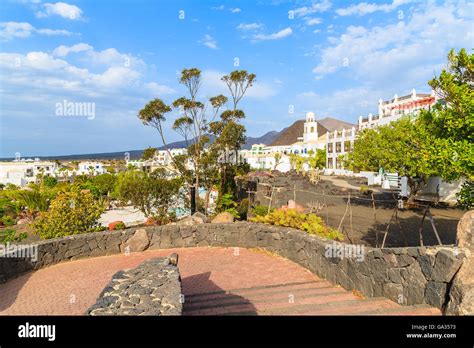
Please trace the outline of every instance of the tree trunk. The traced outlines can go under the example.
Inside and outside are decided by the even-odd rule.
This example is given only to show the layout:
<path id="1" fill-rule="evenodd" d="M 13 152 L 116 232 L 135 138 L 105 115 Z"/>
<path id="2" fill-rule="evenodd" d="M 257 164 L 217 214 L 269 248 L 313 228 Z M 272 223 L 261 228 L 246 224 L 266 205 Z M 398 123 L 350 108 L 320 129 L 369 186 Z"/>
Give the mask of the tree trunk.
<path id="1" fill-rule="evenodd" d="M 205 215 L 209 214 L 208 213 L 209 202 L 210 194 L 210 188 L 208 187 L 206 187 L 205 200 Z"/>
<path id="2" fill-rule="evenodd" d="M 407 202 L 409 206 L 414 204 L 415 202 L 415 198 L 420 189 L 420 184 L 414 179 L 410 177 L 407 177 L 408 181 L 408 185 L 410 190 L 410 193 L 408 197 Z"/>

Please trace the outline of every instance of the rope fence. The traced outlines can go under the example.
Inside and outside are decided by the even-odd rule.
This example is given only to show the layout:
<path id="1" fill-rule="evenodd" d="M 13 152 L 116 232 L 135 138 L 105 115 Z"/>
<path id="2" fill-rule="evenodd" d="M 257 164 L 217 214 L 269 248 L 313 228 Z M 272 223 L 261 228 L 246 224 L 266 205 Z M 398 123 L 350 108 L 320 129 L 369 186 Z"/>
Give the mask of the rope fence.
<path id="1" fill-rule="evenodd" d="M 409 244 L 407 236 L 409 232 L 418 234 L 420 247 L 424 245 L 423 234 L 423 227 L 425 220 L 429 221 L 438 245 L 443 245 L 440 237 L 429 205 L 417 205 L 423 212 L 423 216 L 417 228 L 412 226 L 411 231 L 404 230 L 401 223 L 404 205 L 403 200 L 397 198 L 392 190 L 392 199 L 375 199 L 373 192 L 368 193 L 371 197 L 362 197 L 356 196 L 350 191 L 343 195 L 329 194 L 324 191 L 316 192 L 298 188 L 294 184 L 292 188 L 260 183 L 268 188 L 263 197 L 268 200 L 268 213 L 273 208 L 278 208 L 292 200 L 296 204 L 308 208 L 310 213 L 316 214 L 325 220 L 326 224 L 342 232 L 349 242 L 353 243 L 354 231 L 354 220 L 358 220 L 357 224 L 368 227 L 367 229 L 357 231 L 362 234 L 367 234 L 369 228 L 366 220 L 371 216 L 373 220 L 371 225 L 375 247 L 385 248 L 389 235 L 397 230 L 405 247 Z M 309 200 L 308 196 L 318 198 Z M 392 213 L 387 214 L 390 209 Z M 302 198 L 302 194 L 307 196 Z M 358 209 L 357 213 L 353 209 Z"/>

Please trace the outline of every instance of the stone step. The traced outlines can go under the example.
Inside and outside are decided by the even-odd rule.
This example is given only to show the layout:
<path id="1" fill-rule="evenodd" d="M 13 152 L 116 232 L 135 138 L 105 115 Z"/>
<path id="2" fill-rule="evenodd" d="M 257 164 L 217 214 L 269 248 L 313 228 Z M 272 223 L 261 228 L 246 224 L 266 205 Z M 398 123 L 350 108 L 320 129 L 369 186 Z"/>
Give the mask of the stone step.
<path id="1" fill-rule="evenodd" d="M 249 296 L 241 296 L 230 294 L 216 298 L 206 298 L 205 301 L 193 302 L 190 303 L 185 301 L 185 306 L 187 311 L 193 310 L 228 306 L 243 304 L 250 302 L 254 304 L 259 303 L 280 302 L 284 302 L 288 303 L 290 299 L 290 295 L 297 299 L 334 294 L 344 294 L 346 292 L 340 288 L 331 287 L 330 285 L 325 287 L 311 288 L 292 289 L 270 292 L 256 293 Z"/>
<path id="2" fill-rule="evenodd" d="M 380 315 L 384 310 L 397 309 L 401 306 L 385 298 L 377 298 L 361 299 L 353 298 L 352 300 L 341 302 L 334 302 L 309 306 L 303 306 L 296 308 L 289 308 L 285 313 L 280 310 L 271 310 L 258 314 L 267 315 L 344 315 L 357 315 L 362 312 L 373 310 L 373 311 L 378 310 Z"/>
<path id="3" fill-rule="evenodd" d="M 199 294 L 199 296 L 185 296 L 185 302 L 187 305 L 202 304 L 209 302 L 214 302 L 224 300 L 238 299 L 244 297 L 249 300 L 257 299 L 281 294 L 287 296 L 291 294 L 304 292 L 313 289 L 327 289 L 325 288 L 338 289 L 344 291 L 342 288 L 335 287 L 329 283 L 324 281 L 319 282 L 299 283 L 292 283 L 283 285 L 253 288 L 247 288 L 244 290 L 237 290 L 217 292 L 212 292 Z"/>
<path id="4" fill-rule="evenodd" d="M 309 294 L 297 296 L 294 297 L 294 303 L 289 303 L 288 296 L 273 299 L 265 301 L 260 301 L 248 302 L 248 300 L 244 299 L 237 303 L 232 303 L 225 306 L 221 306 L 217 305 L 213 307 L 203 309 L 187 310 L 186 305 L 184 307 L 184 314 L 189 315 L 220 315 L 231 314 L 239 312 L 265 314 L 265 311 L 281 309 L 285 312 L 291 307 L 305 306 L 315 304 L 327 305 L 329 303 L 335 303 L 343 301 L 354 300 L 354 295 L 348 292 L 341 291 L 337 288 L 332 289 L 313 289 L 313 292 Z"/>
<path id="5" fill-rule="evenodd" d="M 186 299 L 191 301 L 194 299 L 198 299 L 204 297 L 213 295 L 233 293 L 234 294 L 244 294 L 263 290 L 262 291 L 287 287 L 296 286 L 294 287 L 309 285 L 313 284 L 317 286 L 317 284 L 330 285 L 330 283 L 324 280 L 319 280 L 315 281 L 311 281 L 297 282 L 278 284 L 266 285 L 251 287 L 238 288 L 230 290 L 222 290 L 206 292 L 186 294 Z"/>

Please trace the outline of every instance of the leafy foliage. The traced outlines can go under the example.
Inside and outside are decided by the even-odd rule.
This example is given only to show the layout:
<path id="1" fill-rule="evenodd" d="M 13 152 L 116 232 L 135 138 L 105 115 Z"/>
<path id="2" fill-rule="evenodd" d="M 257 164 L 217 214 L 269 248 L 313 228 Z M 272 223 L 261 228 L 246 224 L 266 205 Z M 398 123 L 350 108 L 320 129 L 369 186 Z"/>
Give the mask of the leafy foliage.
<path id="1" fill-rule="evenodd" d="M 461 191 L 457 193 L 457 205 L 462 209 L 469 210 L 467 209 L 472 209 L 474 206 L 474 181 L 470 180 L 465 181 L 461 187 Z"/>
<path id="2" fill-rule="evenodd" d="M 0 230 L 0 243 L 16 242 L 20 242 L 24 239 L 27 238 L 27 234 L 28 233 L 24 232 L 17 234 L 17 232 L 13 229 L 3 229 L 5 230 Z"/>
<path id="3" fill-rule="evenodd" d="M 59 193 L 58 195 L 51 203 L 50 209 L 46 212 L 41 213 L 38 219 L 33 224 L 34 229 L 43 239 L 47 239 L 83 233 L 93 232 L 100 229 L 98 221 L 105 208 L 95 200 L 93 195 L 88 191 L 72 191 Z"/>
<path id="4" fill-rule="evenodd" d="M 354 149 L 348 156 L 346 163 L 353 170 L 363 170 L 376 171 L 381 167 L 390 172 L 396 172 L 401 176 L 407 176 L 410 189 L 410 198 L 413 198 L 426 182 L 430 176 L 435 176 L 439 173 L 437 169 L 433 164 L 431 158 L 430 137 L 427 133 L 408 117 L 405 117 L 388 125 L 381 126 L 376 129 L 364 129 L 354 144 Z"/>
<path id="5" fill-rule="evenodd" d="M 10 216 L 5 216 L 1 218 L 1 220 L 4 226 L 13 226 L 15 224 L 15 220 Z"/>
<path id="6" fill-rule="evenodd" d="M 323 149 L 316 149 L 316 153 L 310 153 L 310 155 L 308 159 L 308 163 L 311 169 L 323 169 L 326 165 L 326 151 Z"/>
<path id="7" fill-rule="evenodd" d="M 251 211 L 253 216 L 264 216 L 268 214 L 269 210 L 268 211 L 268 206 L 261 205 L 257 205 L 253 207 L 252 207 Z M 274 211 L 274 208 L 270 208 L 270 213 Z"/>
<path id="8" fill-rule="evenodd" d="M 420 120 L 426 131 L 433 135 L 430 145 L 430 149 L 433 165 L 439 168 L 440 174 L 447 181 L 455 180 L 463 176 L 472 179 L 474 178 L 474 60 L 474 54 L 468 54 L 464 48 L 457 53 L 453 50 L 449 51 L 447 68 L 442 70 L 440 76 L 430 80 L 429 84 L 442 99 L 432 110 L 421 112 Z"/>
<path id="9" fill-rule="evenodd" d="M 156 148 L 149 147 L 145 149 L 144 149 L 142 157 L 143 160 L 148 160 L 153 159 L 157 151 Z"/>
<path id="10" fill-rule="evenodd" d="M 325 225 L 321 218 L 314 214 L 306 214 L 297 212 L 295 209 L 288 209 L 284 210 L 280 209 L 272 212 L 264 216 L 257 216 L 251 219 L 251 221 L 264 223 L 279 226 L 291 227 L 305 231 L 310 234 L 314 234 L 327 239 L 343 241 L 345 237 L 338 231 L 330 228 Z"/>
<path id="11" fill-rule="evenodd" d="M 180 189 L 183 183 L 182 178 L 167 179 L 162 172 L 155 172 L 150 174 L 138 171 L 129 171 L 119 174 L 114 195 L 126 204 L 129 200 L 132 205 L 144 213 L 146 217 L 165 217 L 170 215 L 169 209 L 172 205 L 178 202 L 178 198 L 180 194 Z"/>
<path id="12" fill-rule="evenodd" d="M 240 214 L 236 208 L 238 207 L 238 203 L 233 200 L 233 198 L 232 194 L 224 194 L 218 199 L 217 206 L 217 211 L 220 212 L 227 212 L 231 213 L 234 217 L 239 218 L 240 218 Z"/>

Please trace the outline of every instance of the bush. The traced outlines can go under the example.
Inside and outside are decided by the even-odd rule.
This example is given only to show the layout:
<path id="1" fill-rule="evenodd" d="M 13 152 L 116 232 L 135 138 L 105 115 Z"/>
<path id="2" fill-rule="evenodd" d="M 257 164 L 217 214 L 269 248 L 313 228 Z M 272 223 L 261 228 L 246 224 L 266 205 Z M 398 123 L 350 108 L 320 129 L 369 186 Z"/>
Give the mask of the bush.
<path id="1" fill-rule="evenodd" d="M 96 201 L 91 193 L 87 191 L 73 191 L 69 192 L 59 193 L 57 197 L 51 202 L 50 208 L 47 212 L 41 213 L 39 217 L 33 225 L 35 230 L 43 239 L 47 239 L 71 235 L 98 231 L 100 228 L 98 221 L 101 215 L 105 210 L 103 205 Z"/>
<path id="2" fill-rule="evenodd" d="M 474 181 L 470 180 L 468 180 L 462 184 L 461 189 L 456 195 L 457 199 L 457 206 L 462 209 L 468 210 L 474 207 Z"/>
<path id="3" fill-rule="evenodd" d="M 5 230 L 0 230 L 0 241 L 1 243 L 14 242 L 19 242 L 26 238 L 28 233 L 24 232 L 23 232 L 17 235 L 15 230 L 11 229 L 3 229 Z"/>
<path id="4" fill-rule="evenodd" d="M 252 207 L 251 211 L 253 215 L 258 216 L 264 216 L 268 214 L 268 206 L 261 205 L 257 205 L 253 207 Z M 271 214 L 274 210 L 274 208 L 272 208 L 271 207 L 270 212 Z"/>
<path id="5" fill-rule="evenodd" d="M 48 188 L 52 188 L 56 186 L 58 182 L 58 180 L 54 177 L 49 176 L 45 176 L 44 178 L 43 176 L 43 180 L 42 182 L 44 186 Z"/>
<path id="6" fill-rule="evenodd" d="M 126 204 L 130 201 L 133 206 L 143 212 L 146 217 L 156 217 L 159 219 L 173 219 L 173 208 L 179 204 L 181 196 L 180 188 L 183 184 L 182 178 L 167 179 L 163 173 L 157 172 L 149 174 L 137 171 L 128 171 L 119 174 L 115 188 L 114 196 L 122 202 Z"/>
<path id="7" fill-rule="evenodd" d="M 10 216 L 4 216 L 2 219 L 3 225 L 6 226 L 11 226 L 15 225 L 15 220 Z"/>
<path id="8" fill-rule="evenodd" d="M 344 236 L 338 231 L 330 228 L 325 225 L 321 218 L 314 214 L 308 214 L 300 213 L 293 209 L 288 209 L 284 210 L 277 210 L 264 216 L 257 216 L 251 219 L 251 221 L 264 223 L 279 226 L 291 227 L 305 231 L 310 234 L 314 234 L 328 239 L 342 241 L 344 240 Z"/>
<path id="9" fill-rule="evenodd" d="M 114 191 L 115 183 L 116 185 L 117 177 L 114 175 L 109 173 L 105 173 L 96 176 L 92 178 L 92 184 L 97 190 L 99 194 L 103 196 L 107 196 Z"/>
<path id="10" fill-rule="evenodd" d="M 249 202 L 248 198 L 246 198 L 241 201 L 236 209 L 238 214 L 242 220 L 246 220 L 247 219 L 247 215 L 249 208 Z"/>

